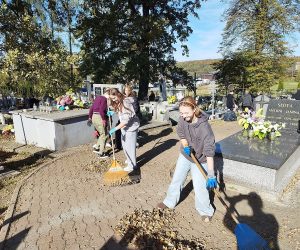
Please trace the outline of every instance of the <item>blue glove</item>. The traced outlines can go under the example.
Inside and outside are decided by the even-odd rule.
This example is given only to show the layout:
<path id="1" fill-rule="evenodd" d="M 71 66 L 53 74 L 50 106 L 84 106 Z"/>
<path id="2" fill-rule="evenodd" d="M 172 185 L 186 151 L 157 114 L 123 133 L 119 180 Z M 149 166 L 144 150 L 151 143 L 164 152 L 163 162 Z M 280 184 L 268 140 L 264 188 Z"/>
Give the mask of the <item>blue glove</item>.
<path id="1" fill-rule="evenodd" d="M 186 155 L 187 154 L 189 157 L 191 154 L 191 148 L 189 146 L 185 146 L 187 147 L 184 147 L 184 151 Z"/>
<path id="2" fill-rule="evenodd" d="M 217 181 L 215 176 L 213 177 L 211 177 L 207 179 L 207 182 L 206 187 L 209 191 L 210 190 L 217 188 Z"/>
<path id="3" fill-rule="evenodd" d="M 107 116 L 111 116 L 116 112 L 113 111 L 107 111 Z"/>
<path id="4" fill-rule="evenodd" d="M 110 136 L 116 132 L 116 128 L 112 128 L 109 132 Z"/>

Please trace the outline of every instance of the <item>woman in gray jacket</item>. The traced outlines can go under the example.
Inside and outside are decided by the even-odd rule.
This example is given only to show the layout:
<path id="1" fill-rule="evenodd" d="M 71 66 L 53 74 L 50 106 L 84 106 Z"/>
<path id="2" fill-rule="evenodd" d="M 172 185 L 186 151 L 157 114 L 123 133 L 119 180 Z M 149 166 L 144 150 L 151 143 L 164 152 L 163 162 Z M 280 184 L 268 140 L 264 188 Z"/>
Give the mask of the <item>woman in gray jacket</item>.
<path id="1" fill-rule="evenodd" d="M 180 103 L 179 107 L 180 115 L 177 131 L 181 143 L 180 148 L 180 152 L 173 178 L 168 190 L 167 195 L 163 202 L 158 204 L 158 207 L 162 209 L 167 208 L 174 208 L 177 204 L 179 200 L 181 191 L 185 182 L 188 173 L 191 172 L 192 180 L 195 193 L 195 207 L 202 217 L 204 221 L 209 222 L 214 212 L 214 210 L 210 202 L 208 190 L 216 187 L 217 183 L 214 171 L 214 162 L 213 158 L 215 153 L 215 140 L 214 135 L 208 121 L 208 116 L 197 107 L 195 100 L 191 97 L 185 97 Z M 191 157 L 191 153 L 192 151 L 207 173 L 208 179 L 207 181 L 201 173 L 197 166 L 193 161 Z"/>
<path id="2" fill-rule="evenodd" d="M 136 115 L 131 100 L 127 99 L 117 88 L 111 88 L 110 91 L 111 106 L 113 107 L 115 112 L 118 112 L 119 119 L 121 123 L 109 131 L 110 136 L 118 130 L 121 130 L 121 139 L 123 150 L 125 154 L 127 161 L 128 166 L 124 168 L 124 170 L 130 172 L 134 170 L 139 170 L 136 163 L 136 148 L 137 134 L 140 123 L 139 124 L 139 119 Z M 107 114 L 111 116 L 114 113 L 110 110 Z"/>

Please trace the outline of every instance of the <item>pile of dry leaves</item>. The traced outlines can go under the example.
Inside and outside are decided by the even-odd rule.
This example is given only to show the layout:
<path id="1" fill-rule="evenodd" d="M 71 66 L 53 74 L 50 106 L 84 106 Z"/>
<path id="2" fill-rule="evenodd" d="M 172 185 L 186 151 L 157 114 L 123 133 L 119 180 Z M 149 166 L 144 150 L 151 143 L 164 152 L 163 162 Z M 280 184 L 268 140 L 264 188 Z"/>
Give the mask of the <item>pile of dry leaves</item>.
<path id="1" fill-rule="evenodd" d="M 166 209 L 165 210 L 153 209 L 153 211 L 144 210 L 138 209 L 140 210 L 136 210 L 131 214 L 127 214 L 122 218 L 118 224 L 115 229 L 116 233 L 123 237 L 119 244 L 126 246 L 131 245 L 138 249 L 205 249 L 205 245 L 203 240 L 195 239 L 189 240 L 185 240 L 176 230 L 172 230 L 172 226 L 174 222 L 174 218 L 175 214 L 174 210 Z"/>

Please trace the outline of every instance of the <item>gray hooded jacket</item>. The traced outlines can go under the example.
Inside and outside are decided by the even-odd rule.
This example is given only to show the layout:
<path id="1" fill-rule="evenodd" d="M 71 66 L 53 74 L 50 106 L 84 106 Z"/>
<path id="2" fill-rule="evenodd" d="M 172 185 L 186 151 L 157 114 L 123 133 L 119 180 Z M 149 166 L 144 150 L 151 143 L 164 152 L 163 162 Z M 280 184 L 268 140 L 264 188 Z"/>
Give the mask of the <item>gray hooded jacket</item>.
<path id="1" fill-rule="evenodd" d="M 118 113 L 119 119 L 119 121 L 127 125 L 121 130 L 129 131 L 132 132 L 137 130 L 139 128 L 140 124 L 139 119 L 136 115 L 131 100 L 127 98 L 126 97 L 123 101 L 124 107 L 126 107 L 122 109 L 122 113 L 120 110 Z"/>
<path id="2" fill-rule="evenodd" d="M 215 138 L 213 132 L 209 123 L 208 122 L 208 118 L 206 114 L 202 112 L 201 116 L 198 119 L 196 123 L 191 123 L 187 122 L 180 116 L 177 128 L 177 133 L 180 139 L 185 139 L 188 141 L 188 145 L 193 149 L 195 156 L 199 162 L 203 163 L 207 161 L 206 157 L 214 157 L 215 153 Z M 193 162 L 192 158 L 185 154 L 183 150 L 183 146 L 181 144 L 180 148 L 181 152 L 189 161 Z"/>

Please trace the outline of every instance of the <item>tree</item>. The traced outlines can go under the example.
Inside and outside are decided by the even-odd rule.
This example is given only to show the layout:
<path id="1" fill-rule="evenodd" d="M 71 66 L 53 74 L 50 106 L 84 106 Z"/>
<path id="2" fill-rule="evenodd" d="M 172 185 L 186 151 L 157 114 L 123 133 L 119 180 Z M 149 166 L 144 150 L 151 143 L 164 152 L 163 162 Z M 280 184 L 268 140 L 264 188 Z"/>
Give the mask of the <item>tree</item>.
<path id="1" fill-rule="evenodd" d="M 1 31 L 0 36 L 1 43 L 0 46 L 0 50 L 2 54 L 6 51 L 16 49 L 20 49 L 27 52 L 36 50 L 42 50 L 46 51 L 50 44 L 51 40 L 47 34 L 41 27 L 41 23 L 40 23 L 36 9 L 31 4 L 26 1 L 21 1 L 13 0 L 11 1 L 3 1 L 0 6 L 0 27 Z"/>
<path id="2" fill-rule="evenodd" d="M 173 55 L 175 49 L 173 46 L 177 38 L 182 43 L 183 53 L 188 53 L 188 49 L 184 44 L 192 30 L 188 25 L 188 14 L 197 16 L 196 9 L 200 7 L 200 0 L 186 1 L 168 1 L 162 0 L 150 1 L 146 0 L 110 1 L 98 1 L 86 0 L 82 7 L 83 10 L 79 16 L 77 36 L 81 38 L 83 51 L 85 55 L 81 69 L 85 74 L 95 74 L 95 82 L 103 82 L 114 81 L 125 82 L 132 79 L 139 80 L 139 98 L 143 99 L 147 97 L 148 87 L 149 82 L 157 80 L 160 74 L 164 75 L 171 74 L 170 70 L 175 67 L 175 61 Z"/>
<path id="3" fill-rule="evenodd" d="M 247 55 L 241 52 L 234 52 L 224 56 L 224 57 L 221 61 L 214 63 L 214 68 L 217 72 L 216 77 L 216 79 L 220 85 L 220 86 L 222 90 L 222 85 L 225 90 L 225 93 L 229 92 L 228 91 L 229 86 L 237 86 L 241 89 L 243 89 L 248 88 L 250 84 L 247 82 L 246 67 L 248 65 L 247 60 Z"/>
<path id="4" fill-rule="evenodd" d="M 70 88 L 68 75 L 65 74 L 70 64 L 77 64 L 80 59 L 78 56 L 70 56 L 61 44 L 54 47 L 54 46 L 46 53 L 39 51 L 27 53 L 21 51 L 17 49 L 7 51 L 6 55 L 0 60 L 1 70 L 1 88 L 5 90 L 9 90 L 23 96 L 29 96 L 33 95 L 38 96 L 43 96 L 47 94 L 53 96 L 61 94 Z"/>
<path id="5" fill-rule="evenodd" d="M 58 94 L 70 87 L 70 81 L 72 78 L 65 73 L 70 65 L 77 64 L 80 59 L 80 55 L 72 55 L 67 52 L 60 38 L 55 38 L 53 33 L 49 32 L 50 23 L 47 8 L 52 2 L 51 13 L 61 19 L 61 15 L 56 14 L 60 12 L 56 4 L 59 1 L 51 0 L 40 1 L 36 0 L 24 1 L 19 0 L 1 1 L 0 10 L 0 26 L 2 33 L 0 34 L 1 44 L 0 50 L 1 88 L 0 90 L 13 91 L 26 96 L 33 94 L 42 95 L 46 93 Z M 74 82 L 78 84 L 79 78 Z M 62 24 L 57 22 L 57 25 Z"/>
<path id="6" fill-rule="evenodd" d="M 297 0 L 257 0 L 253 1 L 247 0 L 233 0 L 230 5 L 229 9 L 225 13 L 226 24 L 223 35 L 223 40 L 221 45 L 221 49 L 224 55 L 230 54 L 238 48 L 238 51 L 247 55 L 245 69 L 247 77 L 247 82 L 255 89 L 259 91 L 268 91 L 272 85 L 280 80 L 285 71 L 287 65 L 286 62 L 287 55 L 291 52 L 284 37 L 296 28 L 296 22 L 297 16 L 295 10 L 295 6 L 292 2 L 296 3 Z"/>

